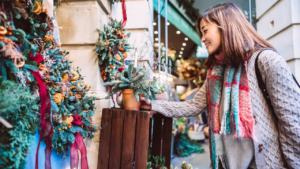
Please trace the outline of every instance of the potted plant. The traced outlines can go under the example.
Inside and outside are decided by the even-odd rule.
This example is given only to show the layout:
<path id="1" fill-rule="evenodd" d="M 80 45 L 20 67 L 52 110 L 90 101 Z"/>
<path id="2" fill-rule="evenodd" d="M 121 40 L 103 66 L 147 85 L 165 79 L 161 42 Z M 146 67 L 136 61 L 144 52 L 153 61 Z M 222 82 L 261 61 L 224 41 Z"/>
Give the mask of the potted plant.
<path id="1" fill-rule="evenodd" d="M 124 68 L 121 71 L 119 68 L 120 74 L 120 76 L 116 76 L 116 80 L 109 82 L 104 83 L 104 86 L 112 86 L 112 88 L 109 94 L 106 98 L 107 99 L 111 96 L 119 92 L 120 91 L 122 92 L 124 109 L 127 110 L 139 110 L 140 108 L 141 102 L 139 98 L 141 96 L 143 96 L 149 99 L 155 99 L 155 94 L 161 93 L 155 85 L 156 81 L 150 82 L 148 82 L 147 75 L 146 71 L 142 68 L 135 68 L 133 63 L 132 62 L 128 65 L 128 69 Z"/>
<path id="2" fill-rule="evenodd" d="M 167 93 L 166 93 L 164 88 L 166 87 L 164 87 L 165 85 L 164 83 L 162 86 L 158 85 L 158 87 L 160 91 L 160 93 L 155 95 L 156 96 L 156 100 L 163 100 L 168 101 L 169 99 L 169 97 Z"/>

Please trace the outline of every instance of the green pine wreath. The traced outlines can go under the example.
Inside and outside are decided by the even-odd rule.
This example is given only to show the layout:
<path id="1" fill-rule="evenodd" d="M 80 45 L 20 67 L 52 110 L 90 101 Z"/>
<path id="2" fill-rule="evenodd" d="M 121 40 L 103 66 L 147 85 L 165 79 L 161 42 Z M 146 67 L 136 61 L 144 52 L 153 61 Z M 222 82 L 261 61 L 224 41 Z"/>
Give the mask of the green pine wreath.
<path id="1" fill-rule="evenodd" d="M 118 21 L 116 20 L 110 19 L 108 26 L 104 25 L 104 31 L 97 29 L 99 33 L 99 38 L 97 43 L 96 41 L 96 46 L 95 50 L 98 56 L 98 64 L 99 62 L 102 77 L 105 82 L 109 81 L 114 80 L 119 68 L 125 66 L 125 62 L 124 62 L 127 57 L 129 50 L 132 49 L 127 41 L 130 36 L 130 33 L 126 33 L 124 29 L 122 27 L 122 21 Z"/>
<path id="2" fill-rule="evenodd" d="M 0 146 L 0 166 L 6 168 L 24 168 L 26 155 L 30 144 L 30 135 L 35 133 L 36 126 L 40 124 L 39 110 L 40 106 L 39 87 L 36 80 L 31 73 L 31 71 L 38 71 L 47 87 L 51 100 L 52 125 L 54 130 L 52 143 L 56 152 L 66 157 L 68 153 L 68 147 L 75 141 L 74 136 L 74 132 L 80 132 L 83 138 L 94 138 L 93 134 L 99 127 L 92 124 L 91 119 L 96 108 L 94 102 L 97 98 L 88 96 L 88 93 L 91 87 L 84 83 L 79 68 L 72 70 L 71 63 L 66 58 L 68 52 L 61 50 L 60 45 L 55 42 L 53 35 L 54 29 L 54 25 L 51 18 L 47 14 L 47 9 L 43 9 L 42 1 L 33 0 L 32 3 L 24 3 L 20 1 L 7 1 L 3 2 L 4 9 L 1 7 L 0 22 L 0 88 L 5 88 L 6 85 L 19 86 L 13 91 L 18 93 L 9 95 L 12 91 L 8 89 L 5 94 L 1 96 L 1 99 L 14 101 L 18 105 L 8 109 L 6 104 L 7 111 L 1 111 L 0 116 L 10 122 L 14 127 L 12 131 L 1 130 L 5 128 L 0 123 L 0 130 L 7 133 L 0 135 L 0 143 L 6 143 Z M 82 117 L 83 126 L 72 126 L 72 115 L 78 115 Z M 42 55 L 45 60 L 39 64 L 29 58 L 31 56 Z M 19 142 L 21 138 L 25 140 L 17 146 L 14 143 Z M 11 98 L 19 94 L 21 97 Z M 15 149 L 9 149 L 9 147 L 15 147 Z M 28 96 L 34 96 L 34 98 Z"/>

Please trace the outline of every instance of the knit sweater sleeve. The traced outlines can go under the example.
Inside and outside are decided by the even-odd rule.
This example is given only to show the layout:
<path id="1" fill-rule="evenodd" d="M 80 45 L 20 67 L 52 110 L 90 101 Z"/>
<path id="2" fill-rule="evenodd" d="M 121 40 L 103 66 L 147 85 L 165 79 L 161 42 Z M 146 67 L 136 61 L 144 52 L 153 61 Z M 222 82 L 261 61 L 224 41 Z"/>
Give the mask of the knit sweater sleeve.
<path id="1" fill-rule="evenodd" d="M 207 109 L 206 89 L 206 82 L 205 82 L 201 89 L 196 93 L 195 97 L 191 100 L 180 102 L 174 102 L 158 100 L 154 100 L 151 102 L 152 108 L 152 110 L 156 111 L 168 117 L 182 117 L 195 116 L 203 112 Z"/>
<path id="2" fill-rule="evenodd" d="M 289 67 L 283 57 L 276 53 L 270 50 L 262 51 L 260 58 L 259 56 L 258 65 L 263 79 L 273 107 L 274 108 L 274 112 L 278 119 L 279 140 L 280 142 L 285 161 L 287 162 L 289 168 L 300 168 L 300 90 L 292 77 L 292 73 Z"/>

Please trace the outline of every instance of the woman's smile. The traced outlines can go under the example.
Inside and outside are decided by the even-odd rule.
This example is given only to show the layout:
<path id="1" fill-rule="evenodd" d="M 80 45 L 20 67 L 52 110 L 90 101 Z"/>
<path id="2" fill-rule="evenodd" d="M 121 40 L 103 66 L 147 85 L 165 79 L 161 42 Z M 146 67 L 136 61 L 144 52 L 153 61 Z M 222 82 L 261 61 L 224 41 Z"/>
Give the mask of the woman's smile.
<path id="1" fill-rule="evenodd" d="M 206 48 L 207 49 L 209 45 L 209 43 L 205 44 Z"/>

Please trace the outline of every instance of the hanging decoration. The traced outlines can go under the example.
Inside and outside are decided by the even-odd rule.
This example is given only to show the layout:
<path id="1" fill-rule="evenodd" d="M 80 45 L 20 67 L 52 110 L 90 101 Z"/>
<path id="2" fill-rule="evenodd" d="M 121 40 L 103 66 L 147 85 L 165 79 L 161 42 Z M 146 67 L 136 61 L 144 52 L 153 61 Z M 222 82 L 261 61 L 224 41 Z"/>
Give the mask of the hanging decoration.
<path id="1" fill-rule="evenodd" d="M 104 31 L 102 31 L 98 29 L 99 34 L 99 38 L 97 43 L 95 44 L 96 46 L 95 51 L 97 52 L 98 56 L 98 61 L 100 66 L 101 72 L 102 77 L 105 82 L 110 81 L 115 78 L 117 71 L 118 73 L 118 69 L 125 66 L 125 62 L 124 61 L 127 57 L 127 53 L 131 48 L 128 42 L 127 41 L 130 36 L 130 32 L 126 34 L 124 29 L 122 27 L 122 22 L 117 21 L 110 18 L 110 23 L 109 21 L 108 26 L 104 25 Z"/>
<path id="2" fill-rule="evenodd" d="M 45 169 L 51 168 L 51 163 L 50 158 L 53 147 L 57 154 L 62 154 L 65 158 L 68 154 L 68 147 L 71 146 L 71 156 L 76 158 L 77 146 L 81 150 L 82 164 L 88 161 L 84 157 L 86 154 L 85 147 L 83 143 L 83 138 L 94 138 L 93 134 L 99 127 L 92 124 L 91 118 L 94 114 L 95 106 L 93 102 L 96 98 L 87 95 L 91 87 L 84 83 L 79 68 L 71 70 L 71 62 L 65 59 L 69 53 L 61 50 L 60 45 L 56 43 L 53 37 L 53 33 L 54 25 L 51 19 L 47 14 L 47 10 L 41 1 L 25 1 L 8 1 L 0 3 L 0 92 L 11 84 L 15 89 L 3 90 L 4 101 L 20 105 L 0 110 L 0 116 L 13 125 L 14 129 L 9 131 L 2 129 L 5 127 L 0 125 L 1 136 L 4 134 L 8 137 L 0 138 L 0 166 L 6 168 L 24 168 L 25 159 L 30 143 L 30 134 L 34 134 L 37 125 L 40 125 L 40 142 L 43 138 L 46 144 L 46 153 Z M 42 154 L 36 155 L 36 169 L 38 168 L 38 156 Z M 78 164 L 72 160 L 73 166 L 77 168 Z M 81 167 L 87 169 L 87 165 Z"/>
<path id="3" fill-rule="evenodd" d="M 123 14 L 122 28 L 124 28 L 127 22 L 127 16 L 126 9 L 126 5 L 125 1 L 127 0 L 110 0 L 108 1 L 112 4 L 120 2 L 122 3 L 122 16 Z"/>

